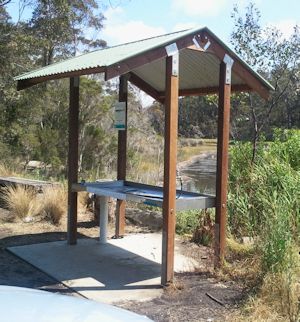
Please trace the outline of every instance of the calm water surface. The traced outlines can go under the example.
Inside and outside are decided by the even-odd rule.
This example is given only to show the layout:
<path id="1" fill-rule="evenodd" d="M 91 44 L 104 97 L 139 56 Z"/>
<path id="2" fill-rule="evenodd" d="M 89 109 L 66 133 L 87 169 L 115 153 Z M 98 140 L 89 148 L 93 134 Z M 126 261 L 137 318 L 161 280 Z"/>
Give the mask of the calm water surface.
<path id="1" fill-rule="evenodd" d="M 187 166 L 179 172 L 183 180 L 183 189 L 190 191 L 204 193 L 215 194 L 216 168 L 216 154 L 211 153 L 199 159 L 193 163 Z"/>

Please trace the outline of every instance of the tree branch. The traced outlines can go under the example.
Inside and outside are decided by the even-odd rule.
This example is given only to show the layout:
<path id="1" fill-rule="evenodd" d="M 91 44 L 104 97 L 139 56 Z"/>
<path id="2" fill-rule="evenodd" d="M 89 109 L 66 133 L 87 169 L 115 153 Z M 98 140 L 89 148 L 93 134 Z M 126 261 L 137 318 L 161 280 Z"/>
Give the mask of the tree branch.
<path id="1" fill-rule="evenodd" d="M 11 2 L 11 0 L 5 0 L 7 1 L 0 0 L 0 7 L 3 6 L 4 6 Z M 3 1 L 3 2 L 2 3 L 2 1 Z"/>

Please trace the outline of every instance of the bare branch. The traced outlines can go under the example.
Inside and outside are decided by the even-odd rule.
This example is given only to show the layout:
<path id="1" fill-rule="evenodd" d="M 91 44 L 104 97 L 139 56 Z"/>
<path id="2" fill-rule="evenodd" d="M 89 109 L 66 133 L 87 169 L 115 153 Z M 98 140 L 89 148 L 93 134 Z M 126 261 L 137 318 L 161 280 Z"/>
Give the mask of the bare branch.
<path id="1" fill-rule="evenodd" d="M 5 0 L 7 1 L 0 0 L 0 7 L 3 6 L 4 6 L 11 2 L 11 0 Z"/>

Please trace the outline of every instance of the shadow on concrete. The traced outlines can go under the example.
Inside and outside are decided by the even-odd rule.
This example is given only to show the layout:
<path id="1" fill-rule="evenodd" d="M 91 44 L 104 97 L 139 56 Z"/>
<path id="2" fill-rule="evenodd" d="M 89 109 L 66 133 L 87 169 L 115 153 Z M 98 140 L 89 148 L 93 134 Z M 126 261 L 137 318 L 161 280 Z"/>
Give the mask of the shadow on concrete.
<path id="1" fill-rule="evenodd" d="M 66 240 L 66 232 L 55 232 L 32 234 L 27 234 L 11 236 L 11 230 L 0 229 L 0 284 L 3 285 L 15 286 L 31 288 L 39 288 L 54 292 L 66 293 L 67 294 L 74 292 L 62 284 L 56 279 L 27 262 L 26 262 L 5 249 L 9 247 L 27 245 L 39 243 L 63 240 Z M 78 234 L 78 238 L 88 238 L 84 235 Z"/>
<path id="2" fill-rule="evenodd" d="M 79 238 L 77 245 L 68 245 L 65 240 L 57 241 L 57 236 L 64 240 L 66 234 L 56 235 L 56 241 L 33 244 L 35 242 L 39 242 L 39 236 L 30 235 L 27 241 L 30 245 L 16 246 L 17 242 L 7 244 L 15 244 L 7 248 L 10 252 L 19 257 L 48 275 L 86 297 L 110 303 L 116 300 L 136 299 L 135 300 L 154 298 L 158 294 L 157 290 L 161 290 L 160 280 L 161 270 L 161 264 L 156 260 L 151 260 L 152 252 L 152 244 L 147 241 L 147 245 L 143 248 L 144 237 L 139 240 L 130 241 L 130 237 L 119 240 L 112 240 L 106 244 L 100 244 L 96 239 L 90 238 Z M 138 242 L 141 242 L 138 246 L 140 253 L 133 252 Z M 54 238 L 50 235 L 46 239 L 43 235 L 43 241 Z M 151 236 L 147 233 L 147 239 Z M 146 256 L 141 256 L 145 252 Z M 160 248 L 155 246 L 154 249 Z M 154 292 L 152 297 L 151 292 Z"/>

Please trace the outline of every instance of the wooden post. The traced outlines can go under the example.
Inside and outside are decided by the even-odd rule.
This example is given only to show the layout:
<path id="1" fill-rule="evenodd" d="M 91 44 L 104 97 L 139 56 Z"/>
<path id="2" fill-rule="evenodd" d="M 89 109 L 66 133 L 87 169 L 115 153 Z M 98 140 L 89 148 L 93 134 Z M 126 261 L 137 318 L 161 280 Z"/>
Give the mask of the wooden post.
<path id="1" fill-rule="evenodd" d="M 72 245 L 77 243 L 77 192 L 72 192 L 72 184 L 77 183 L 78 179 L 78 147 L 79 125 L 79 77 L 71 77 L 70 80 L 70 86 L 69 109 L 69 134 L 68 165 L 68 230 L 67 234 L 68 244 Z"/>
<path id="2" fill-rule="evenodd" d="M 218 115 L 218 130 L 217 153 L 216 203 L 215 233 L 215 267 L 219 267 L 222 263 L 225 255 L 227 211 L 226 207 L 227 199 L 228 169 L 228 155 L 229 137 L 230 115 L 230 95 L 231 91 L 230 76 L 230 71 L 228 75 L 228 70 L 231 66 L 228 67 L 223 61 L 220 65 L 219 92 Z"/>
<path id="3" fill-rule="evenodd" d="M 174 243 L 175 239 L 176 203 L 176 172 L 177 150 L 178 115 L 178 75 L 173 71 L 175 60 L 179 58 L 177 55 L 166 57 L 166 88 L 165 111 L 165 134 L 164 157 L 164 166 L 163 209 L 163 230 L 162 253 L 162 267 L 161 284 L 165 285 L 173 281 L 174 271 Z"/>
<path id="4" fill-rule="evenodd" d="M 126 180 L 127 146 L 127 111 L 128 89 L 128 79 L 127 75 L 120 76 L 119 89 L 119 102 L 126 102 L 126 109 L 125 130 L 118 130 L 118 149 L 117 170 L 117 180 Z M 125 212 L 126 202 L 123 200 L 117 200 L 116 209 L 116 219 L 115 234 L 115 238 L 119 238 L 123 236 L 125 231 Z"/>

